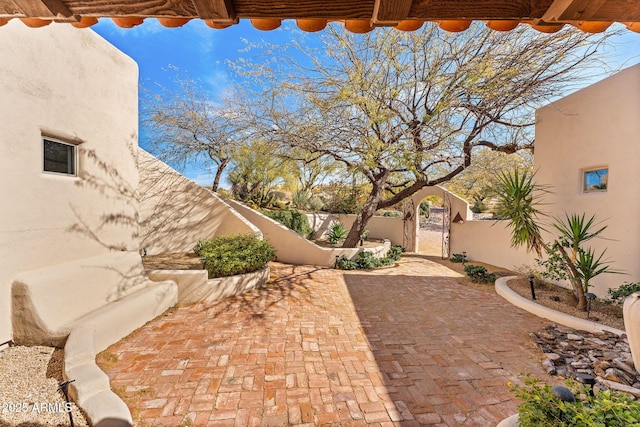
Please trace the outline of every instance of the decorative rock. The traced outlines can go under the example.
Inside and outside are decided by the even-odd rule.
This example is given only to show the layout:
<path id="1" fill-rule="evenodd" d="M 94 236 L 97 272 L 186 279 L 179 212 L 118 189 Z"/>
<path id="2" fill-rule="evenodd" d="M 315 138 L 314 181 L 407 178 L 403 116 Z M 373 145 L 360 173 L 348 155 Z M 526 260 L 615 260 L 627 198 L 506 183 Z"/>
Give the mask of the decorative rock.
<path id="1" fill-rule="evenodd" d="M 563 357 L 555 353 L 547 353 L 546 355 L 547 359 L 553 362 L 560 361 L 562 358 Z"/>
<path id="2" fill-rule="evenodd" d="M 572 403 L 576 401 L 574 394 L 567 388 L 562 386 L 556 386 L 552 387 L 551 393 L 556 397 L 563 401 Z"/>
<path id="3" fill-rule="evenodd" d="M 566 328 L 561 328 L 554 325 L 529 335 L 538 347 L 544 349 L 545 356 L 541 362 L 546 372 L 561 378 L 577 378 L 578 375 L 598 377 L 602 380 L 599 387 L 603 387 L 612 383 L 619 384 L 618 388 L 637 389 L 640 382 L 640 375 L 629 362 L 630 354 L 629 345 L 624 336 L 618 336 L 608 332 L 604 332 L 595 334 L 584 331 L 576 331 Z"/>

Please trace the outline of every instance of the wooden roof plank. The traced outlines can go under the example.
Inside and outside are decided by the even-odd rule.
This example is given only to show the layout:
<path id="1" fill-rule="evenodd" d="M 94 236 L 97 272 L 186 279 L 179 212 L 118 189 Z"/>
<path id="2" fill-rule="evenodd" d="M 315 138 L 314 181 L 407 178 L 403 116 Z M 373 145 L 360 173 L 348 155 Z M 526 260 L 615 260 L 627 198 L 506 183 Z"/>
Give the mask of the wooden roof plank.
<path id="1" fill-rule="evenodd" d="M 232 23 L 237 21 L 236 16 L 232 0 L 192 0 L 193 3 L 198 14 L 201 19 L 212 20 L 218 22 L 227 22 Z"/>
<path id="2" fill-rule="evenodd" d="M 412 0 L 375 0 L 372 21 L 375 25 L 395 25 L 402 20 L 407 19 L 413 2 Z"/>
<path id="3" fill-rule="evenodd" d="M 16 7 L 27 17 L 50 18 L 69 18 L 74 15 L 62 0 L 12 0 Z"/>
<path id="4" fill-rule="evenodd" d="M 606 1 L 607 0 L 554 0 L 554 1 L 542 17 L 542 21 L 549 22 L 574 21 L 590 20 L 593 19 Z"/>

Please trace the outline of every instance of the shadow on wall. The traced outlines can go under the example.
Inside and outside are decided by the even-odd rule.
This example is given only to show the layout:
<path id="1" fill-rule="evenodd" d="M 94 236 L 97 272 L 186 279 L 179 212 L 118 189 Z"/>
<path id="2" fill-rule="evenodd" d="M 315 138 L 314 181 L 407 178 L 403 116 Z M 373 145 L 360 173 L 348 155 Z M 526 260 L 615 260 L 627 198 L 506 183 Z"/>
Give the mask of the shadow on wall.
<path id="1" fill-rule="evenodd" d="M 83 165 L 79 175 L 79 179 L 75 184 L 78 190 L 85 193 L 81 203 L 70 202 L 70 208 L 74 215 L 76 222 L 67 229 L 68 232 L 83 235 L 102 247 L 110 250 L 127 251 L 138 251 L 138 210 L 136 189 L 137 183 L 137 176 L 125 176 L 117 167 L 102 160 L 95 149 L 79 150 Z M 129 146 L 129 154 L 131 164 L 135 165 L 135 155 L 131 146 Z M 102 212 L 96 212 L 99 208 Z"/>
<path id="2" fill-rule="evenodd" d="M 190 253 L 198 240 L 211 238 L 222 235 L 235 234 L 260 234 L 259 230 L 240 217 L 216 195 L 194 183 L 141 149 L 139 159 L 140 185 L 139 190 L 141 247 L 146 248 L 149 255 L 164 253 Z"/>

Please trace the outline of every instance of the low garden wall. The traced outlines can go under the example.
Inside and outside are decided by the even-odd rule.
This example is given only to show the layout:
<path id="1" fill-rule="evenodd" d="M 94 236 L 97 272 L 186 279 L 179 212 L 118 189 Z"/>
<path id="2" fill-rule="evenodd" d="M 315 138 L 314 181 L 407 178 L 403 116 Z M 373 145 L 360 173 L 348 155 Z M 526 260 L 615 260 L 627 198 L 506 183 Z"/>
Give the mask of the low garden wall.
<path id="1" fill-rule="evenodd" d="M 247 206 L 235 200 L 226 200 L 227 203 L 254 225 L 260 229 L 265 239 L 269 241 L 276 250 L 278 261 L 299 265 L 316 265 L 328 267 L 334 267 L 337 257 L 344 256 L 350 259 L 356 258 L 363 248 L 328 248 L 319 246 L 303 237 L 274 220 Z M 384 256 L 391 246 L 391 242 L 387 240 L 377 248 L 367 248 L 366 250 L 378 257 Z"/>
<path id="2" fill-rule="evenodd" d="M 368 237 L 375 239 L 386 239 L 390 241 L 392 245 L 403 246 L 403 227 L 404 225 L 402 217 L 393 217 L 373 216 L 365 228 L 368 230 Z M 348 231 L 355 220 L 356 215 L 344 214 L 314 213 L 307 215 L 309 222 L 317 237 L 320 238 L 326 235 L 331 225 L 334 221 L 340 221 Z"/>
<path id="3" fill-rule="evenodd" d="M 269 281 L 270 275 L 270 271 L 268 266 L 254 272 L 220 278 L 208 279 L 208 272 L 205 270 L 150 270 L 145 272 L 151 280 L 158 281 L 174 280 L 178 286 L 178 303 L 188 304 L 199 302 L 213 302 L 227 297 L 236 295 L 255 288 L 263 286 Z"/>

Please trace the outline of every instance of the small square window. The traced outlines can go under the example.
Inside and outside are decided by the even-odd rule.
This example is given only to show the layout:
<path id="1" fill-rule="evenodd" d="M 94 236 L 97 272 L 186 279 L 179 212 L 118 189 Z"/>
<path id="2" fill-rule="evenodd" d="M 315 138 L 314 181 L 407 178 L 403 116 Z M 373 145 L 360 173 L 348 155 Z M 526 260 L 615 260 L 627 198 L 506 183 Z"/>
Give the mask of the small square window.
<path id="1" fill-rule="evenodd" d="M 583 190 L 585 193 L 590 192 L 603 192 L 607 191 L 608 179 L 608 168 L 600 168 L 602 169 L 585 170 L 583 174 Z"/>
<path id="2" fill-rule="evenodd" d="M 43 138 L 44 165 L 43 169 L 45 172 L 49 172 L 76 176 L 76 145 L 66 143 L 48 138 Z"/>

